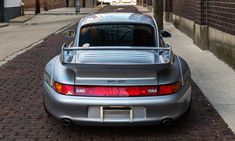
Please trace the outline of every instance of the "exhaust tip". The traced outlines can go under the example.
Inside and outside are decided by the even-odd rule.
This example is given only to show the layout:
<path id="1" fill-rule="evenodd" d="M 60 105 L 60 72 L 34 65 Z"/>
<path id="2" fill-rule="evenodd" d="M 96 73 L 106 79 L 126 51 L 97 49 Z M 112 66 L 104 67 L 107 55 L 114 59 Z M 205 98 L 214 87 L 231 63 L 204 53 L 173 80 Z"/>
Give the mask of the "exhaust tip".
<path id="1" fill-rule="evenodd" d="M 165 127 L 171 126 L 173 123 L 173 119 L 168 118 L 163 120 L 162 119 L 161 125 Z"/>
<path id="2" fill-rule="evenodd" d="M 61 119 L 63 125 L 66 126 L 70 126 L 72 123 L 73 122 L 69 119 Z"/>

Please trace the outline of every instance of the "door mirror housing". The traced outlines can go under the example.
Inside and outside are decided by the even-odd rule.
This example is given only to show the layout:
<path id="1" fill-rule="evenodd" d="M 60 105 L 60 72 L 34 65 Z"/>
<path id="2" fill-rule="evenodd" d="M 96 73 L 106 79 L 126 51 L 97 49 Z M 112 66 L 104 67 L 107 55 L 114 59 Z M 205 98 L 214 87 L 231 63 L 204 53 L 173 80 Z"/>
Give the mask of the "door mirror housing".
<path id="1" fill-rule="evenodd" d="M 162 37 L 165 38 L 170 38 L 172 35 L 168 32 L 163 30 L 160 32 Z"/>
<path id="2" fill-rule="evenodd" d="M 65 30 L 63 34 L 65 37 L 71 38 L 75 37 L 75 31 L 73 30 Z"/>

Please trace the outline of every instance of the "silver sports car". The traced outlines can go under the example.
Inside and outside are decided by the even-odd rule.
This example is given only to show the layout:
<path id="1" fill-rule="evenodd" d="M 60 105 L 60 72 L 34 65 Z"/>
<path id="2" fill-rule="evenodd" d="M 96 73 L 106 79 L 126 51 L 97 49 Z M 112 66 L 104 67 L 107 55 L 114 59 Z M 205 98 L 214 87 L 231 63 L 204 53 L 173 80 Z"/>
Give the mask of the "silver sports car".
<path id="1" fill-rule="evenodd" d="M 46 65 L 43 85 L 44 103 L 45 110 L 54 117 L 62 121 L 64 125 L 70 125 L 71 123 L 78 124 L 100 126 L 98 125 L 111 126 L 146 125 L 161 124 L 168 125 L 189 111 L 191 103 L 191 82 L 190 84 L 191 75 L 189 67 L 183 59 L 172 52 L 172 48 L 164 42 L 163 37 L 168 37 L 172 35 L 165 31 L 159 31 L 155 21 L 152 17 L 140 14 L 128 13 L 106 13 L 104 14 L 95 14 L 84 17 L 79 24 L 76 33 L 68 35 L 73 35 L 74 41 L 68 45 L 63 45 L 61 54 L 55 57 Z"/>

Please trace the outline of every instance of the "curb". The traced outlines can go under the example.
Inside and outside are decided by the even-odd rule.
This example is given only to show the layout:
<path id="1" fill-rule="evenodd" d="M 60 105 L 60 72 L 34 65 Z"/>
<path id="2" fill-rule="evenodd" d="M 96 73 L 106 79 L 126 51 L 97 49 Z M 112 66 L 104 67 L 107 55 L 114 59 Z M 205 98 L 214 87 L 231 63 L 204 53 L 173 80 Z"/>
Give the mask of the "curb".
<path id="1" fill-rule="evenodd" d="M 10 23 L 23 23 L 33 18 L 35 16 L 33 15 L 23 15 L 25 16 L 20 16 L 15 18 L 11 20 L 10 19 Z"/>
<path id="2" fill-rule="evenodd" d="M 39 15 L 85 15 L 90 13 L 39 13 L 41 14 L 36 14 Z"/>
<path id="3" fill-rule="evenodd" d="M 9 23 L 0 23 L 0 28 L 4 27 L 9 26 Z"/>

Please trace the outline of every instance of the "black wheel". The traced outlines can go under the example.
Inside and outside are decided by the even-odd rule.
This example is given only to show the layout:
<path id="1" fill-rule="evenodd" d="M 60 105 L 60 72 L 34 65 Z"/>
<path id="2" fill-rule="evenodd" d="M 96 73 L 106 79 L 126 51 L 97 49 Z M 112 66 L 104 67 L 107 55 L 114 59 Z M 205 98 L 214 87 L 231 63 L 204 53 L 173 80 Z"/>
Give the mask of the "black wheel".
<path id="1" fill-rule="evenodd" d="M 190 101 L 190 104 L 188 108 L 185 113 L 186 115 L 189 114 L 189 113 L 191 109 L 191 105 L 192 105 Z"/>
<path id="2" fill-rule="evenodd" d="M 184 116 L 189 114 L 189 113 L 191 109 L 192 101 L 192 97 L 191 95 L 190 103 L 188 109 L 185 111 Z"/>

